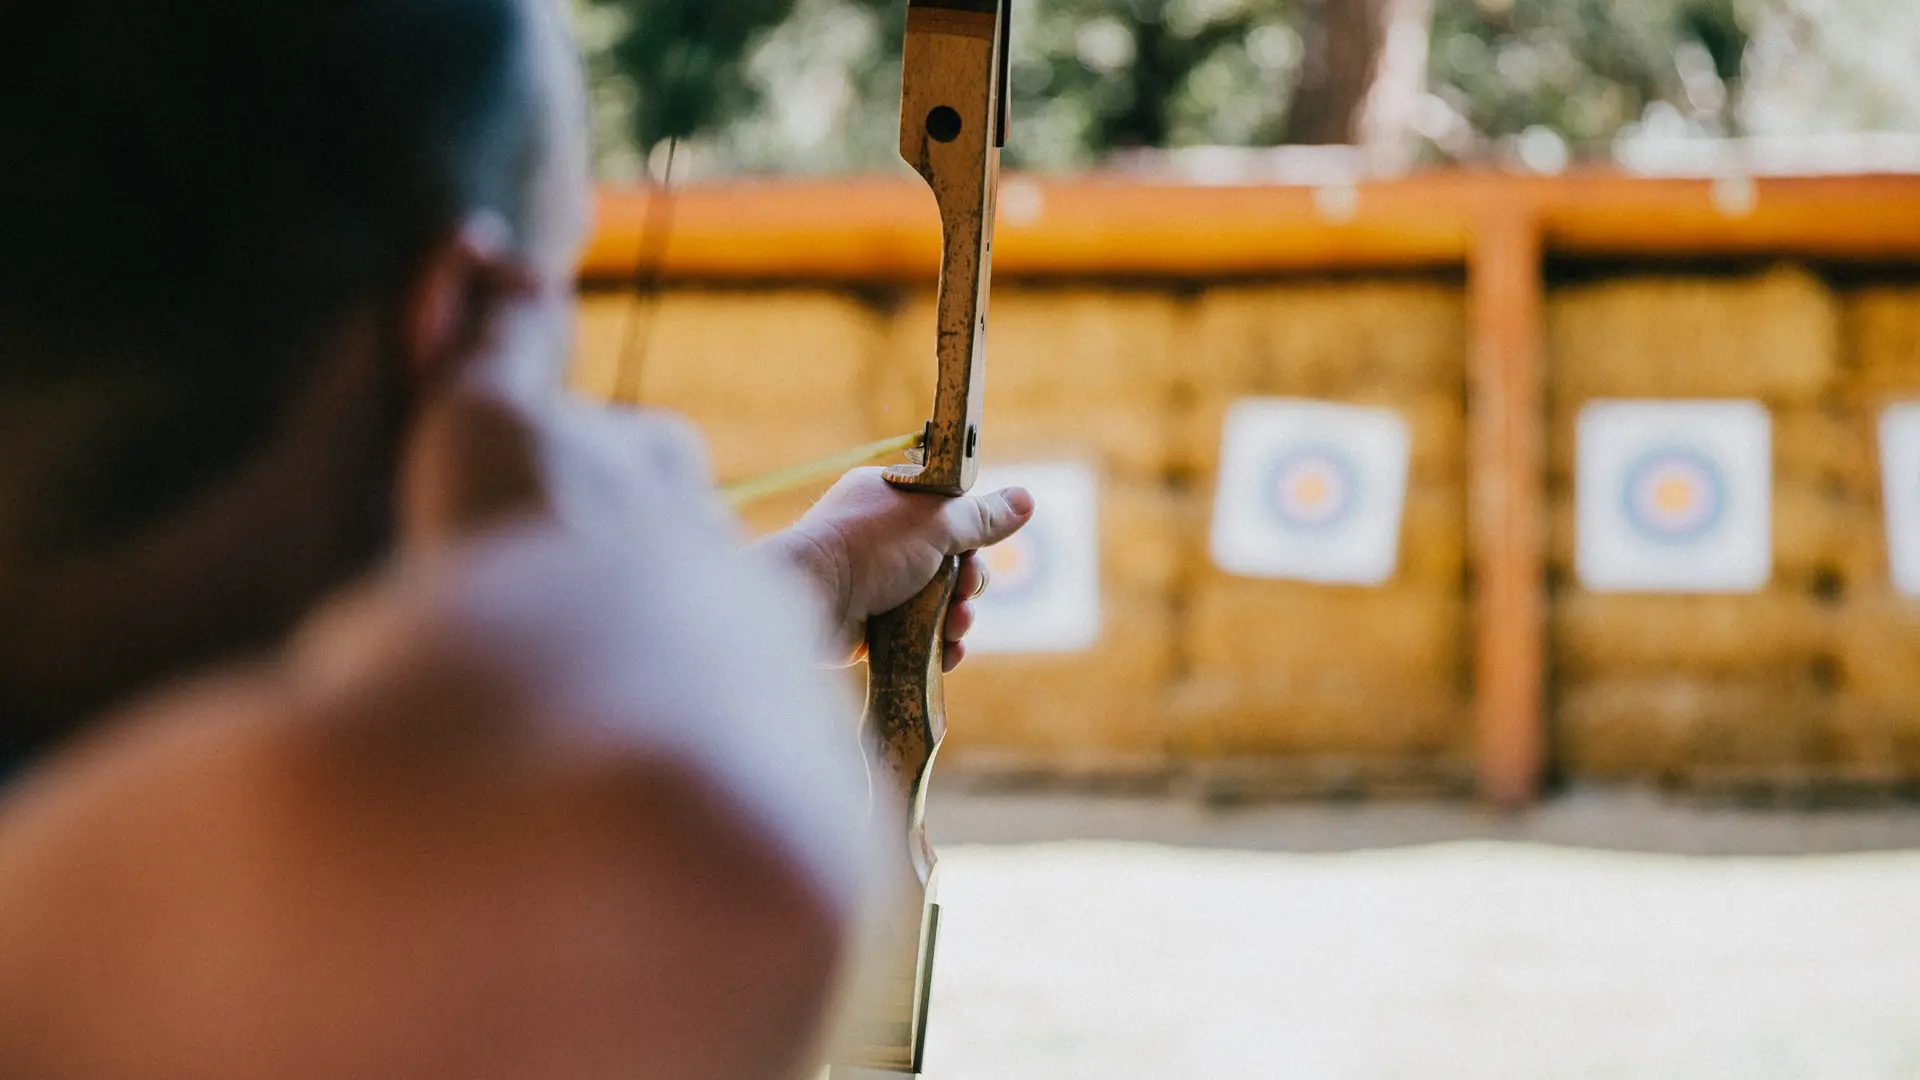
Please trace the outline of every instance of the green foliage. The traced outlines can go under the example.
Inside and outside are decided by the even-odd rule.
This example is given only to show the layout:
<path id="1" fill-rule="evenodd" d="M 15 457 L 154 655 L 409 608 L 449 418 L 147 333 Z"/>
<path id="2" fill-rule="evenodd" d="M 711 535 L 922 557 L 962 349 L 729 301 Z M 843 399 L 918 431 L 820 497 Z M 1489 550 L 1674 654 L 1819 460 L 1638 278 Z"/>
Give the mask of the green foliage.
<path id="1" fill-rule="evenodd" d="M 622 13 L 624 26 L 607 51 L 607 58 L 633 83 L 636 92 L 630 115 L 630 137 L 639 147 L 649 148 L 669 138 L 686 137 L 726 123 L 756 104 L 757 96 L 742 72 L 748 43 L 761 31 L 786 19 L 792 12 L 794 0 L 610 0 L 600 6 Z"/>
<path id="2" fill-rule="evenodd" d="M 882 115 L 896 107 L 905 0 L 591 0 L 588 22 L 614 17 L 618 25 L 597 50 L 589 33 L 589 53 L 603 106 L 622 113 L 620 137 L 645 150 L 671 137 L 703 139 L 710 158 L 740 169 L 792 167 L 796 159 L 819 168 L 871 168 L 892 162 L 893 145 Z M 1012 78 L 1015 116 L 1007 158 L 1015 166 L 1061 168 L 1090 164 L 1115 148 L 1207 144 L 1259 144 L 1277 139 L 1302 49 L 1293 22 L 1293 0 L 1016 0 Z M 812 62 L 837 46 L 826 34 L 812 34 L 802 22 L 857 27 L 868 47 L 847 58 L 839 74 L 856 99 L 846 105 L 862 123 L 840 127 L 836 152 L 812 154 L 782 142 L 773 114 L 801 106 L 795 99 L 817 89 L 822 76 Z M 883 141 L 860 134 L 874 128 L 887 134 Z"/>
<path id="3" fill-rule="evenodd" d="M 1022 0 L 1016 7 L 1013 83 L 1014 122 L 1008 156 L 1017 164 L 1055 168 L 1089 164 L 1115 149 L 1210 144 L 1258 145 L 1278 139 L 1301 53 L 1291 0 Z"/>
<path id="4" fill-rule="evenodd" d="M 1920 43 L 1920 17 L 1910 0 L 1432 0 L 1429 90 L 1414 125 L 1433 158 L 1465 160 L 1512 157 L 1546 168 L 1573 155 L 1604 156 L 1624 133 L 1694 136 L 1822 129 L 1821 115 L 1895 128 L 1920 123 L 1920 84 L 1907 42 Z M 688 141 L 703 173 L 898 169 L 894 128 L 905 0 L 573 0 L 582 9 L 607 161 L 632 160 L 672 135 Z M 1363 0 L 1015 0 L 1011 166 L 1054 170 L 1087 167 L 1125 148 L 1207 145 L 1266 146 L 1280 141 L 1301 72 L 1307 5 Z"/>
<path id="5" fill-rule="evenodd" d="M 764 121 L 807 94 L 825 64 L 857 91 L 861 103 L 897 91 L 899 38 L 904 24 L 905 0 L 571 0 L 591 82 L 602 172 L 627 179 L 669 139 L 699 143 L 724 170 L 791 171 L 800 164 L 793 147 L 767 138 Z M 871 164 L 869 151 L 829 165 Z"/>
<path id="6" fill-rule="evenodd" d="M 1651 103 L 1666 102 L 1692 121 L 1701 134 L 1731 134 L 1731 106 L 1756 13 L 1755 5 L 1738 0 L 1440 0 L 1435 6 L 1429 83 L 1482 140 L 1543 128 L 1575 147 L 1603 150 L 1623 128 L 1640 120 Z M 1455 156 L 1475 156 L 1470 143 L 1444 149 Z"/>

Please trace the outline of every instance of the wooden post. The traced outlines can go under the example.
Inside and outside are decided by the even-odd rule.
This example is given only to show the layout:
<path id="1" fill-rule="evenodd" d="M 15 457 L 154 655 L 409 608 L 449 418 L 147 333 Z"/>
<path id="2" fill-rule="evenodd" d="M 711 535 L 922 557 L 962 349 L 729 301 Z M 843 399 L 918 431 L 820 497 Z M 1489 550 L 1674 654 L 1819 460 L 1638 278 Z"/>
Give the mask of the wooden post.
<path id="1" fill-rule="evenodd" d="M 1470 515 L 1474 577 L 1475 661 L 1479 783 L 1483 798 L 1505 808 L 1519 808 L 1537 798 L 1545 756 L 1544 668 L 1545 611 L 1544 384 L 1542 365 L 1542 242 L 1538 221 L 1528 209 L 1518 208 L 1490 214 L 1478 222 L 1469 267 L 1471 346 L 1469 365 L 1471 502 Z"/>

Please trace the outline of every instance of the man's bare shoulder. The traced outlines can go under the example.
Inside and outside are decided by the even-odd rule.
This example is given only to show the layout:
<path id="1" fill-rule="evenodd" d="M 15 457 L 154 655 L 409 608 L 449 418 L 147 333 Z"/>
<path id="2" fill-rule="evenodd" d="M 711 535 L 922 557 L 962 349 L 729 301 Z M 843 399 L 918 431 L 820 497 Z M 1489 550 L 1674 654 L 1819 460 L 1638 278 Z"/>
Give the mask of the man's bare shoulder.
<path id="1" fill-rule="evenodd" d="M 184 826 L 199 831 L 206 823 L 177 820 L 186 806 L 207 803 L 215 793 L 206 786 L 214 776 L 251 773 L 258 750 L 276 737 L 266 728 L 275 711 L 266 705 L 273 697 L 259 671 L 246 671 L 207 679 L 141 703 L 103 724 L 85 739 L 28 774 L 0 803 L 0 911 L 16 917 L 22 908 L 6 901 L 25 884 L 54 873 L 70 876 L 73 888 L 88 889 L 83 873 L 96 859 L 98 848 L 113 838 L 141 835 Z"/>
<path id="2" fill-rule="evenodd" d="M 562 1045 L 631 1063 L 738 1012 L 724 1002 L 759 1000 L 757 1022 L 789 1025 L 787 1053 L 818 1020 L 858 888 L 857 755 L 848 729 L 841 761 L 825 728 L 835 699 L 793 663 L 724 679 L 715 669 L 741 640 L 755 646 L 780 620 L 751 604 L 708 611 L 703 584 L 615 570 L 607 554 L 532 533 L 503 536 L 434 565 L 417 565 L 329 609 L 281 656 L 154 697 L 29 779 L 0 809 L 0 1031 L 55 1033 L 27 1047 L 0 1033 L 0 1065 L 90 1041 L 103 1076 L 118 1051 L 188 1063 L 193 1047 L 153 1048 L 166 1031 L 213 1030 L 237 1007 L 258 1022 L 271 1061 L 352 1066 L 297 1042 L 313 1031 L 360 1032 L 353 1052 L 402 1055 L 424 1046 L 465 1075 L 506 1075 L 463 1054 L 482 1051 L 532 1070 Z M 437 1015 L 498 1032 L 449 1042 L 419 1028 Z M 734 565 L 691 554 L 670 569 L 703 577 Z"/>
<path id="3" fill-rule="evenodd" d="M 509 530 L 453 553 L 417 560 L 324 608 L 279 654 L 192 680 L 137 703 L 26 781 L 0 808 L 0 838 L 13 845 L 34 821 L 131 800 L 128 791 L 205 792 L 214 779 L 263 785 L 233 797 L 284 796 L 322 767 L 347 771 L 361 784 L 396 776 L 416 791 L 466 783 L 469 764 L 495 759 L 538 760 L 564 776 L 641 760 L 670 764 L 722 790 L 773 836 L 801 847 L 853 820 L 864 786 L 844 683 L 808 662 L 806 617 L 787 584 L 706 531 L 655 525 L 623 551 L 598 547 L 539 528 Z M 848 864 L 858 844 L 842 836 L 844 850 L 795 852 Z"/>

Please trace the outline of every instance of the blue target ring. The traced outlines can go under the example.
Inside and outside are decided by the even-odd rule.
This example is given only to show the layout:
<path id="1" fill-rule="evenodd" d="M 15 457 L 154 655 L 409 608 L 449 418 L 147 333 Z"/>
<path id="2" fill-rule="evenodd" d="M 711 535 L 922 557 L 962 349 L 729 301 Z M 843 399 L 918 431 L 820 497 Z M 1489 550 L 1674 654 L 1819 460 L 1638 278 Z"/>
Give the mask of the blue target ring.
<path id="1" fill-rule="evenodd" d="M 1359 504 L 1362 485 L 1360 472 L 1351 458 L 1338 447 L 1322 444 L 1295 448 L 1279 456 L 1268 469 L 1263 487 L 1267 510 L 1277 523 L 1289 529 L 1313 533 L 1332 531 L 1352 519 Z"/>
<path id="2" fill-rule="evenodd" d="M 1692 447 L 1662 446 L 1649 451 L 1633 461 L 1626 472 L 1621 495 L 1625 519 L 1636 534 L 1659 543 L 1678 544 L 1690 543 L 1712 532 L 1725 517 L 1728 489 L 1727 479 L 1716 460 Z"/>

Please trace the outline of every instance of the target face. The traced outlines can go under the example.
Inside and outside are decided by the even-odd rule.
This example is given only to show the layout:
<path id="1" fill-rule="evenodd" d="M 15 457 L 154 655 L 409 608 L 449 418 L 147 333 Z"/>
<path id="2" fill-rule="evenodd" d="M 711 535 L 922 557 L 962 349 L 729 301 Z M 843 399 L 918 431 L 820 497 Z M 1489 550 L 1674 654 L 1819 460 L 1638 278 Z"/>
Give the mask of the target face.
<path id="1" fill-rule="evenodd" d="M 1589 404 L 1579 418 L 1576 499 L 1579 577 L 1587 588 L 1605 591 L 1694 592 L 1740 592 L 1762 589 L 1771 577 L 1771 433 L 1769 416 L 1759 403 L 1739 401 L 1695 402 L 1612 401 Z"/>
<path id="2" fill-rule="evenodd" d="M 1688 447 L 1661 447 L 1649 453 L 1629 468 L 1623 487 L 1624 513 L 1632 527 L 1641 535 L 1658 542 L 1688 543 L 1710 533 L 1720 518 L 1726 503 L 1726 480 L 1717 465 L 1709 456 Z"/>
<path id="3" fill-rule="evenodd" d="M 1881 415 L 1880 432 L 1882 477 L 1891 573 L 1895 588 L 1904 595 L 1920 597 L 1920 403 L 1891 406 Z"/>
<path id="4" fill-rule="evenodd" d="M 1232 574 L 1328 583 L 1379 584 L 1391 578 L 1396 567 L 1411 443 L 1406 423 L 1391 410 L 1290 399 L 1247 399 L 1234 403 L 1227 413 L 1210 546 L 1215 563 Z"/>
<path id="5" fill-rule="evenodd" d="M 1350 458 L 1335 447 L 1308 447 L 1281 456 L 1274 464 L 1272 478 L 1268 486 L 1272 513 L 1283 527 L 1310 531 L 1334 528 L 1349 518 L 1356 504 L 1360 478 Z"/>
<path id="6" fill-rule="evenodd" d="M 1092 469 L 1080 463 L 1043 463 L 982 468 L 973 490 L 980 495 L 1012 486 L 1025 487 L 1035 498 L 1036 512 L 1029 524 L 1007 542 L 978 553 L 989 574 L 989 587 L 975 602 L 976 622 L 966 641 L 972 653 L 1060 653 L 1086 651 L 1098 642 L 1101 621 L 1097 477 Z"/>
<path id="7" fill-rule="evenodd" d="M 1021 603 L 1043 589 L 1046 581 L 1046 523 L 1036 519 L 1008 541 L 980 552 L 978 556 L 988 570 L 996 602 Z"/>

